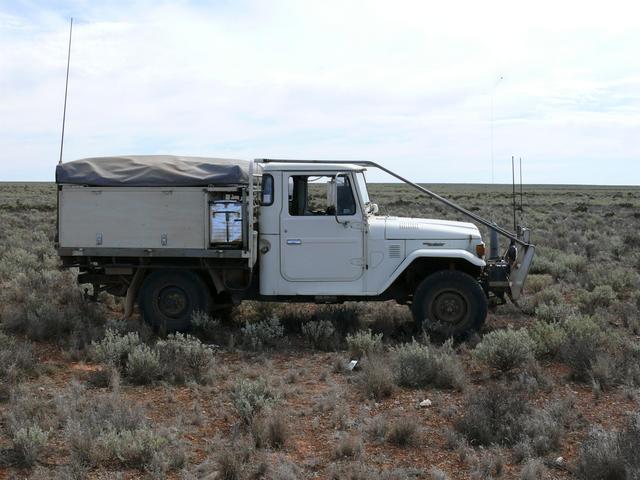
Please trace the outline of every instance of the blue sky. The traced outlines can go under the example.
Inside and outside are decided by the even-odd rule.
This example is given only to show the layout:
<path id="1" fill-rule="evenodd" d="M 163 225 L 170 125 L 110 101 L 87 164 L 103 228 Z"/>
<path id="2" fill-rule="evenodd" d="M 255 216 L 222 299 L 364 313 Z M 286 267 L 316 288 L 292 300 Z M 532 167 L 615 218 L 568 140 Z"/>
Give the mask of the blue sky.
<path id="1" fill-rule="evenodd" d="M 64 159 L 121 154 L 168 153 L 203 156 L 373 159 L 418 182 L 510 182 L 510 155 L 523 156 L 526 183 L 640 184 L 640 9 L 631 2 L 437 2 L 376 0 L 167 2 L 147 1 L 76 1 L 0 1 L 0 181 L 51 180 L 58 157 L 69 17 L 75 18 Z"/>

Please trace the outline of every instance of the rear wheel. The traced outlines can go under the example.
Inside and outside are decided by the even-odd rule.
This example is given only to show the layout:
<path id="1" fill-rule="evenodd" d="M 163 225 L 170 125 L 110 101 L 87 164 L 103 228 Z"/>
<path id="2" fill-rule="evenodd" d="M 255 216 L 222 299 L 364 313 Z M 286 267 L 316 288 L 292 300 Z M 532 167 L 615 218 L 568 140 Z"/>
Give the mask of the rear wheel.
<path id="1" fill-rule="evenodd" d="M 487 313 L 487 302 L 485 294 L 477 280 L 463 272 L 452 270 L 444 270 L 429 275 L 419 284 L 414 294 L 412 306 L 412 311 L 417 327 L 422 328 L 429 334 L 437 339 L 450 338 L 461 338 L 470 331 L 479 330 L 485 321 Z"/>
<path id="2" fill-rule="evenodd" d="M 193 313 L 199 311 L 208 313 L 211 306 L 211 299 L 209 289 L 203 280 L 195 272 L 176 270 L 159 270 L 152 273 L 145 278 L 139 296 L 139 304 L 144 321 L 151 325 L 154 331 L 179 332 L 187 331 L 190 327 Z"/>

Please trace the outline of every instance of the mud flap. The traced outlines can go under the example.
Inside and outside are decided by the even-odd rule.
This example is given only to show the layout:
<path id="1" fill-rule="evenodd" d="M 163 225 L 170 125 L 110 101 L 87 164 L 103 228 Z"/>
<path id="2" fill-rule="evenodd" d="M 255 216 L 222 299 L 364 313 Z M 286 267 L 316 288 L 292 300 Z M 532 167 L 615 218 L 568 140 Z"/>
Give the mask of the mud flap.
<path id="1" fill-rule="evenodd" d="M 517 301 L 519 298 L 530 268 L 534 255 L 535 247 L 529 244 L 520 248 L 517 256 L 511 267 L 510 276 L 510 284 L 509 295 L 512 301 Z"/>

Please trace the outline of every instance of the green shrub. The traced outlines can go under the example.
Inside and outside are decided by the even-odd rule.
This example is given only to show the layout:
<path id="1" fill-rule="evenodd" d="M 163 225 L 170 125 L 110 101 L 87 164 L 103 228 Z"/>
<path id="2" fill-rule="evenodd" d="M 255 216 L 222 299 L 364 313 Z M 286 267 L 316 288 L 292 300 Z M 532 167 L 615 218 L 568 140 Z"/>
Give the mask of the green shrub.
<path id="1" fill-rule="evenodd" d="M 636 458 L 633 467 L 625 456 L 624 452 L 629 452 L 628 447 L 623 450 L 620 443 L 621 437 L 617 432 L 606 431 L 599 427 L 591 429 L 587 438 L 582 444 L 576 470 L 576 477 L 582 480 L 625 479 L 631 479 L 638 478 L 640 471 Z M 637 457 L 637 454 L 632 454 L 631 457 Z"/>
<path id="2" fill-rule="evenodd" d="M 484 336 L 481 343 L 474 349 L 473 354 L 476 359 L 490 367 L 498 370 L 502 372 L 507 372 L 513 369 L 522 367 L 533 358 L 535 345 L 525 329 L 515 330 L 508 328 L 509 329 L 497 330 L 489 333 Z"/>
<path id="3" fill-rule="evenodd" d="M 255 350 L 258 350 L 270 346 L 276 346 L 278 341 L 284 336 L 284 329 L 280 322 L 278 317 L 274 315 L 270 319 L 252 323 L 246 322 L 244 327 L 241 330 L 245 340 L 246 345 Z"/>
<path id="4" fill-rule="evenodd" d="M 575 313 L 575 308 L 567 303 L 551 304 L 550 305 L 542 303 L 535 307 L 535 316 L 540 320 L 549 323 L 558 322 L 563 321 L 571 315 Z"/>
<path id="5" fill-rule="evenodd" d="M 566 340 L 566 332 L 560 323 L 556 322 L 549 322 L 536 320 L 529 329 L 529 335 L 534 345 L 534 352 L 536 357 L 541 358 L 555 358 L 559 356 L 563 345 Z"/>
<path id="6" fill-rule="evenodd" d="M 324 320 L 331 321 L 341 335 L 345 335 L 356 332 L 361 329 L 362 306 L 358 303 L 348 302 L 343 304 L 331 305 L 325 305 L 317 307 L 316 316 L 317 320 Z"/>
<path id="7" fill-rule="evenodd" d="M 127 359 L 129 355 L 141 342 L 137 333 L 132 332 L 122 335 L 116 331 L 108 328 L 104 336 L 100 341 L 92 343 L 93 351 L 93 357 L 96 362 L 102 363 L 120 368 L 124 368 Z"/>
<path id="8" fill-rule="evenodd" d="M 617 299 L 617 297 L 613 289 L 610 285 L 598 285 L 591 292 L 580 290 L 576 296 L 577 302 L 579 303 L 581 311 L 586 314 L 591 314 L 599 308 L 606 308 L 612 305 Z"/>
<path id="9" fill-rule="evenodd" d="M 22 428 L 15 432 L 13 436 L 13 441 L 15 450 L 19 458 L 21 464 L 31 467 L 36 463 L 40 455 L 48 440 L 49 432 L 44 432 L 38 425 L 32 425 L 31 426 Z"/>
<path id="10" fill-rule="evenodd" d="M 566 337 L 561 350 L 562 359 L 570 368 L 572 378 L 579 381 L 586 381 L 590 380 L 589 370 L 592 364 L 600 352 L 607 351 L 615 340 L 613 336 L 604 332 L 598 324 L 590 317 L 576 315 L 569 318 L 564 322 L 563 327 L 566 333 Z"/>
<path id="11" fill-rule="evenodd" d="M 331 321 L 323 320 L 319 320 L 317 321 L 309 321 L 303 324 L 302 325 L 301 330 L 304 337 L 314 348 L 326 350 L 330 348 L 335 341 L 335 328 Z"/>
<path id="12" fill-rule="evenodd" d="M 189 335 L 177 333 L 168 335 L 166 339 L 157 342 L 155 349 L 159 355 L 163 378 L 172 383 L 177 384 L 181 384 L 191 380 L 200 383 L 206 380 L 207 375 L 214 363 L 214 356 L 212 350 L 198 339 Z"/>
<path id="13" fill-rule="evenodd" d="M 346 340 L 348 346 L 351 354 L 354 358 L 358 358 L 378 352 L 382 351 L 382 334 L 372 334 L 371 330 L 366 330 L 347 335 Z"/>
<path id="14" fill-rule="evenodd" d="M 134 347 L 127 357 L 126 370 L 126 376 L 132 383 L 140 385 L 151 383 L 155 381 L 159 376 L 161 372 L 160 363 L 160 359 L 158 353 L 145 344 L 141 344 Z"/>
<path id="15" fill-rule="evenodd" d="M 452 350 L 452 344 L 448 341 L 441 349 L 431 345 L 424 345 L 414 341 L 414 342 L 401 345 L 393 349 L 393 366 L 398 385 L 414 388 L 422 388 L 428 386 L 434 386 L 440 388 L 462 389 L 466 383 L 466 375 L 461 362 Z"/>
<path id="16" fill-rule="evenodd" d="M 266 380 L 260 378 L 255 380 L 240 380 L 235 386 L 231 395 L 234 406 L 240 417 L 246 424 L 250 424 L 255 416 L 266 409 L 270 408 L 279 402 L 280 396 L 270 388 Z"/>

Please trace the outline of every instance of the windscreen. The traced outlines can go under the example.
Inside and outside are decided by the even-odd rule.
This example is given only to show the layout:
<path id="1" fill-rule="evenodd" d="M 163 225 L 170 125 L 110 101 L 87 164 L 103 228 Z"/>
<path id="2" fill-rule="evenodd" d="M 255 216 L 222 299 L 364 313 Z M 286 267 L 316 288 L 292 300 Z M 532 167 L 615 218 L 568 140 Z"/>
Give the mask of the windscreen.
<path id="1" fill-rule="evenodd" d="M 365 206 L 370 203 L 366 181 L 365 177 L 363 172 L 357 172 L 356 175 L 356 179 L 359 191 L 363 202 Z"/>

